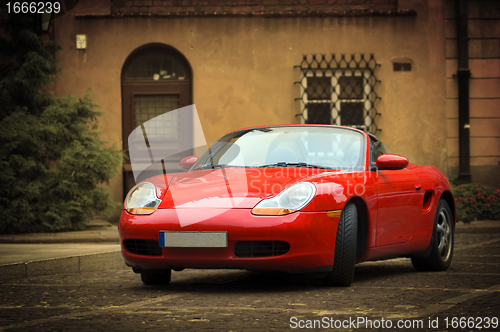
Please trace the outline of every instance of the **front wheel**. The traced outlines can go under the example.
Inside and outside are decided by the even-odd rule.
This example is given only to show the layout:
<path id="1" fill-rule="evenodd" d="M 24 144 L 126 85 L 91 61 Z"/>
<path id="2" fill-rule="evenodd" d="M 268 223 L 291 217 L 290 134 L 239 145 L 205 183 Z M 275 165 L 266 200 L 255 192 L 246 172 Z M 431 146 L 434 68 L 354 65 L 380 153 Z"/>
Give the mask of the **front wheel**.
<path id="1" fill-rule="evenodd" d="M 357 231 L 357 209 L 354 203 L 348 203 L 344 208 L 341 215 L 336 235 L 333 270 L 328 274 L 323 281 L 323 284 L 329 286 L 350 286 L 353 280 L 355 267 L 356 253 Z"/>
<path id="2" fill-rule="evenodd" d="M 429 254 L 423 257 L 417 256 L 411 258 L 413 266 L 420 271 L 439 271 L 446 270 L 450 265 L 452 260 L 453 254 L 454 239 L 453 220 L 451 210 L 448 204 L 445 200 L 441 199 L 438 204 L 435 217 L 433 233 L 429 250 Z"/>
<path id="3" fill-rule="evenodd" d="M 146 285 L 165 285 L 170 283 L 171 279 L 171 272 L 170 268 L 165 270 L 158 270 L 143 272 L 141 272 L 141 278 L 142 282 Z"/>

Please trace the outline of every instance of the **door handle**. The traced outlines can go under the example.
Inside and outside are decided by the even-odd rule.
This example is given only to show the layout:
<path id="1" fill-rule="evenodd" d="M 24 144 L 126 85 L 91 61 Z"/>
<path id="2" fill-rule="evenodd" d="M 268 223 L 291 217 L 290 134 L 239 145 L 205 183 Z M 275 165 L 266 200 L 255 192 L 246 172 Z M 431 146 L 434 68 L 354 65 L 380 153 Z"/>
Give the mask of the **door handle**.
<path id="1" fill-rule="evenodd" d="M 422 189 L 422 185 L 419 183 L 415 185 L 415 189 L 417 192 L 421 190 Z"/>

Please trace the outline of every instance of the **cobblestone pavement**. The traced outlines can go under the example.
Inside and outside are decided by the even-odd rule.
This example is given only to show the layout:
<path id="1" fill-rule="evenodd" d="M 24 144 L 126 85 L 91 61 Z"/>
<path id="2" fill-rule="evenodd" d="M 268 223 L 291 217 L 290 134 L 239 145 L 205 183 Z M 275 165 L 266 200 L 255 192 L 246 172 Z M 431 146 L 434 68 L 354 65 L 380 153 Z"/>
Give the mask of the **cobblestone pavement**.
<path id="1" fill-rule="evenodd" d="M 139 276 L 128 270 L 36 277 L 0 283 L 0 331 L 131 331 L 212 330 L 216 331 L 289 330 L 317 325 L 315 330 L 334 330 L 336 326 L 344 330 L 367 330 L 362 320 L 369 320 L 370 331 L 455 330 L 471 331 L 490 326 L 491 330 L 500 330 L 500 325 L 491 318 L 500 316 L 500 234 L 457 234 L 454 260 L 448 271 L 436 273 L 420 273 L 415 271 L 407 258 L 359 264 L 356 268 L 354 285 L 347 288 L 321 287 L 317 281 L 284 274 L 262 273 L 228 270 L 188 270 L 173 273 L 171 285 L 159 287 L 143 286 Z M 406 325 L 398 329 L 397 323 Z"/>

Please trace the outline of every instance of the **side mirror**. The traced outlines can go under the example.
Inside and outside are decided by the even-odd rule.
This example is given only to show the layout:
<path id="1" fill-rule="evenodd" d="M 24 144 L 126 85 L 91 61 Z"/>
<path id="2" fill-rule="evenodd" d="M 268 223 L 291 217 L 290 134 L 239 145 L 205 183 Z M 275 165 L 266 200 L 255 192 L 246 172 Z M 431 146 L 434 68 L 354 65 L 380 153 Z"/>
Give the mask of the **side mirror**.
<path id="1" fill-rule="evenodd" d="M 184 170 L 188 170 L 200 159 L 196 156 L 190 156 L 183 158 L 179 163 L 180 167 Z"/>
<path id="2" fill-rule="evenodd" d="M 408 166 L 409 162 L 407 158 L 399 155 L 391 154 L 381 154 L 377 159 L 375 163 L 376 166 L 382 169 L 397 170 L 402 169 Z"/>

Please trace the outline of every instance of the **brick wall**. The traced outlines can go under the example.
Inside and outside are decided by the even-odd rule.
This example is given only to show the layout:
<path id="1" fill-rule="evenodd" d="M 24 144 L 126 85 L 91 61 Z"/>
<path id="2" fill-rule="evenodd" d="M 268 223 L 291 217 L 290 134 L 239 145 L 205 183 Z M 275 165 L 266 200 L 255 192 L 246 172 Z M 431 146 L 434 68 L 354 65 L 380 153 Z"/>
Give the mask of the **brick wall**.
<path id="1" fill-rule="evenodd" d="M 313 15 L 322 16 L 377 15 L 392 15 L 405 14 L 405 11 L 397 11 L 397 0 L 170 0 L 166 1 L 156 0 L 142 0 L 138 1 L 128 0 L 113 0 L 111 4 L 111 15 L 147 15 L 184 16 L 309 16 Z"/>

